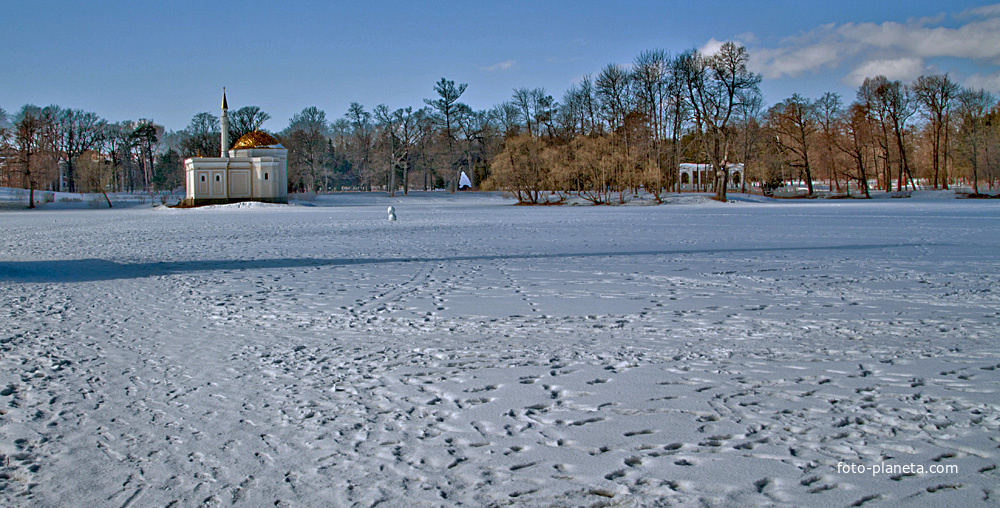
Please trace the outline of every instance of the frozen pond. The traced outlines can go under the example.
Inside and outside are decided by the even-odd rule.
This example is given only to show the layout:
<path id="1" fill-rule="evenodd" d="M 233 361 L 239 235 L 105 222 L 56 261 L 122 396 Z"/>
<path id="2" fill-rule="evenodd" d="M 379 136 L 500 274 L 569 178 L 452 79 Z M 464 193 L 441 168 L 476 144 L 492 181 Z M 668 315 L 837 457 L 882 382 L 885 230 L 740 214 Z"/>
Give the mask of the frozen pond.
<path id="1" fill-rule="evenodd" d="M 339 194 L 292 206 L 233 206 L 186 210 L 150 209 L 0 211 L 0 504 L 7 506 L 832 506 L 995 506 L 1000 493 L 1000 203 L 995 201 L 911 200 L 714 203 L 688 196 L 678 205 L 610 207 L 517 207 L 499 196 L 435 194 L 395 198 Z M 385 220 L 388 205 L 395 206 L 398 221 Z"/>

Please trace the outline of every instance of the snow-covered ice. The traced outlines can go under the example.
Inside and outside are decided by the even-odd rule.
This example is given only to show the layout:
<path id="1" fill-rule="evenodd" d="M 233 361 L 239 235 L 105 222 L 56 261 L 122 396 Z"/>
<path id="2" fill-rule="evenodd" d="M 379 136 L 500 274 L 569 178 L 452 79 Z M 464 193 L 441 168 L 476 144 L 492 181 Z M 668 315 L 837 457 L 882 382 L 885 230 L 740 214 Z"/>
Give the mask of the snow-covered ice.
<path id="1" fill-rule="evenodd" d="M 325 196 L 297 205 L 228 206 L 183 210 L 159 208 L 0 211 L 0 505 L 9 506 L 917 506 L 995 506 L 1000 496 L 1000 203 L 990 201 L 912 200 L 713 203 L 687 197 L 674 205 L 633 207 L 517 207 L 498 195 L 434 194 L 394 198 L 364 195 Z M 852 474 L 838 471 L 838 464 L 958 466 L 947 473 Z M 386 221 L 389 205 L 396 207 L 400 220 Z"/>

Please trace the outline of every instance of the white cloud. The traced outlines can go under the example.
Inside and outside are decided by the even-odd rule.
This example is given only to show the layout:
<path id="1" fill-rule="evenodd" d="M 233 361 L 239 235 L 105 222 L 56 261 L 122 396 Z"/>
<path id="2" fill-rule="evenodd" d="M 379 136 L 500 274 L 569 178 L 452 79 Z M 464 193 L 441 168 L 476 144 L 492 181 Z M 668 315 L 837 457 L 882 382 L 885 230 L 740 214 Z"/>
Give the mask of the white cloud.
<path id="1" fill-rule="evenodd" d="M 981 16 L 1000 16 L 1000 4 L 994 4 L 970 9 L 958 15 L 958 17 Z"/>
<path id="2" fill-rule="evenodd" d="M 795 48 L 759 49 L 750 51 L 750 65 L 752 69 L 759 70 L 767 78 L 778 78 L 786 76 L 797 77 L 805 72 L 838 65 L 844 56 L 835 45 L 815 44 L 811 45 L 803 45 Z"/>
<path id="3" fill-rule="evenodd" d="M 853 68 L 846 79 L 852 81 L 865 72 L 881 67 L 898 76 L 907 75 L 923 65 L 924 60 L 932 58 L 956 58 L 976 61 L 981 65 L 1000 65 L 1000 4 L 951 15 L 955 19 L 962 19 L 963 23 L 955 27 L 944 26 L 945 16 L 913 19 L 903 22 L 828 24 L 783 40 L 774 47 L 750 47 L 751 67 L 766 78 L 797 77 L 804 73 L 845 66 Z"/>
<path id="4" fill-rule="evenodd" d="M 760 40 L 758 36 L 752 32 L 745 32 L 735 36 L 734 39 L 742 42 L 745 44 L 757 44 Z"/>
<path id="5" fill-rule="evenodd" d="M 719 41 L 714 38 L 709 39 L 702 47 L 698 48 L 699 53 L 706 55 L 711 55 L 717 53 L 721 48 L 725 41 Z"/>
<path id="6" fill-rule="evenodd" d="M 980 88 L 992 91 L 1000 90 L 1000 71 L 989 74 L 984 74 L 978 73 L 967 77 L 964 81 L 964 85 L 974 89 L 980 89 Z"/>
<path id="7" fill-rule="evenodd" d="M 513 67 L 517 62 L 513 60 L 505 60 L 507 61 L 500 62 L 490 66 L 485 67 L 482 69 L 490 72 L 505 71 Z"/>
<path id="8" fill-rule="evenodd" d="M 881 74 L 890 80 L 897 80 L 905 82 L 913 81 L 921 75 L 926 73 L 927 69 L 922 59 L 916 58 L 901 58 L 886 60 L 869 60 L 858 66 L 845 77 L 844 83 L 854 86 L 861 85 L 866 77 L 874 77 Z"/>

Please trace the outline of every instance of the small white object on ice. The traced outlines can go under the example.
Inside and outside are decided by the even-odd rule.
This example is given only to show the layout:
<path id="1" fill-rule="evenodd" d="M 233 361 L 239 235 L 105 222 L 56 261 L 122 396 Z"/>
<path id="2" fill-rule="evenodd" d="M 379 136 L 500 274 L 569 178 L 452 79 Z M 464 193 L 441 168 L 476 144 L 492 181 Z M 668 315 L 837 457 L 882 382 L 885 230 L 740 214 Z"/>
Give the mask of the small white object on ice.
<path id="1" fill-rule="evenodd" d="M 391 221 L 395 221 L 396 219 L 395 209 L 393 206 L 389 206 L 388 209 L 388 220 Z"/>

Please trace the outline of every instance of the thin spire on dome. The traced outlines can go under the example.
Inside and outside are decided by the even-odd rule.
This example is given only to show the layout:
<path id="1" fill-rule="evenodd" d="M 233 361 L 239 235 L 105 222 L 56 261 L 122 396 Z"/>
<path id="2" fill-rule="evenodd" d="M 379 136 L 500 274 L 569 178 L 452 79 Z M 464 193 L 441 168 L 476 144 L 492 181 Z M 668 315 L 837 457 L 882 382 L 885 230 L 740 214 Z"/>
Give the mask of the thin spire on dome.
<path id="1" fill-rule="evenodd" d="M 228 106 L 226 98 L 225 89 L 225 87 L 223 87 L 223 92 L 222 109 L 224 110 L 228 110 Z"/>

